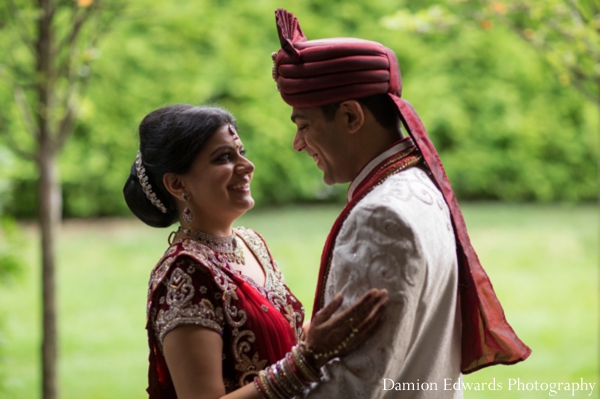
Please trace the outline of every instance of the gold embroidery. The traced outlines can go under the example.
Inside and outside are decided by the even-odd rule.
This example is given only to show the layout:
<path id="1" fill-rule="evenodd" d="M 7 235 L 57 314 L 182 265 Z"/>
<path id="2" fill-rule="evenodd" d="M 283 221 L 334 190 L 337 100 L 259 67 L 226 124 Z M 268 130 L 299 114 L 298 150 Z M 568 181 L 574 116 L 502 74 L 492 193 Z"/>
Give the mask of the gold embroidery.
<path id="1" fill-rule="evenodd" d="M 168 284 L 167 303 L 168 305 L 180 307 L 185 306 L 192 298 L 194 294 L 191 276 L 190 276 L 177 267 L 173 272 L 170 280 Z"/>
<path id="2" fill-rule="evenodd" d="M 296 326 L 296 320 L 294 316 L 294 310 L 292 305 L 290 304 L 289 304 L 285 306 L 285 313 L 284 315 L 289 322 L 290 322 L 290 326 L 295 330 Z"/>
<path id="3" fill-rule="evenodd" d="M 148 313 L 150 318 L 151 295 L 165 278 L 175 260 L 183 256 L 193 258 L 196 262 L 185 269 L 175 269 L 166 284 L 167 290 L 166 299 L 159 298 L 170 306 L 168 310 L 153 311 L 151 319 L 159 340 L 159 345 L 167 332 L 179 325 L 186 324 L 199 325 L 222 332 L 224 328 L 230 327 L 231 332 L 231 349 L 234 356 L 235 370 L 241 373 L 237 379 L 240 386 L 252 381 L 253 377 L 268 364 L 268 360 L 260 358 L 259 352 L 252 350 L 256 337 L 254 332 L 244 328 L 248 318 L 246 312 L 237 306 L 238 299 L 237 286 L 232 279 L 234 272 L 225 261 L 220 259 L 207 247 L 193 240 L 183 239 L 173 243 L 154 270 L 151 276 L 149 287 Z M 304 310 L 295 311 L 291 303 L 298 303 L 284 284 L 283 277 L 271 257 L 261 237 L 253 231 L 245 228 L 236 228 L 236 234 L 242 238 L 261 263 L 266 275 L 265 288 L 252 284 L 251 279 L 247 279 L 256 289 L 276 307 L 289 322 L 298 337 L 300 336 Z M 209 269 L 219 292 L 214 293 L 215 301 L 222 303 L 222 307 L 213 305 L 210 300 L 204 299 L 198 304 L 193 304 L 194 289 L 190 275 L 198 268 Z M 201 286 L 197 289 L 201 293 L 206 293 L 207 287 Z M 235 385 L 232 380 L 223 382 Z M 229 384 L 225 386 L 229 393 Z"/>
<path id="4" fill-rule="evenodd" d="M 258 372 L 265 368 L 268 360 L 259 360 L 259 356 L 258 352 L 255 352 L 251 360 L 247 355 L 243 354 L 241 356 L 241 361 L 235 365 L 235 369 L 241 372 L 242 374 L 238 380 L 239 386 L 245 385 L 254 379 L 245 380 L 249 377 L 258 375 Z"/>
<path id="5" fill-rule="evenodd" d="M 246 312 L 238 308 L 235 303 L 239 298 L 236 291 L 238 286 L 227 276 L 223 270 L 233 273 L 229 266 L 212 255 L 212 251 L 203 245 L 191 240 L 184 240 L 184 248 L 190 251 L 190 255 L 198 251 L 203 252 L 203 258 L 207 260 L 213 274 L 215 282 L 222 291 L 221 297 L 223 304 L 223 314 L 226 322 L 232 329 L 232 347 L 236 363 L 235 368 L 242 373 L 238 381 L 240 386 L 245 384 L 245 378 L 258 372 L 244 367 L 246 354 L 251 348 L 251 344 L 255 342 L 256 338 L 255 334 L 250 330 L 246 330 L 240 331 L 247 321 L 247 317 Z M 256 361 L 261 362 L 267 363 L 267 360 Z M 254 368 L 257 364 L 252 363 Z M 258 356 L 257 352 L 253 358 Z"/>
<path id="6" fill-rule="evenodd" d="M 157 334 L 159 343 L 161 343 L 167 333 L 179 325 L 190 324 L 206 327 L 221 333 L 223 328 L 223 323 L 222 310 L 218 311 L 209 300 L 203 299 L 197 304 L 190 303 L 194 294 L 194 289 L 191 276 L 177 267 L 173 272 L 167 284 L 166 304 L 170 307 L 166 310 L 161 309 L 157 314 L 155 321 L 155 330 Z"/>
<path id="7" fill-rule="evenodd" d="M 289 302 L 297 302 L 296 298 L 294 297 L 285 285 L 283 276 L 276 264 L 272 259 L 264 242 L 261 236 L 253 230 L 242 227 L 239 227 L 234 230 L 238 236 L 244 240 L 252 252 L 254 253 L 261 264 L 266 275 L 265 288 L 253 284 L 261 294 L 267 298 L 271 304 L 283 314 L 289 322 L 298 339 L 302 333 L 302 322 L 304 318 L 304 310 L 303 306 L 299 311 L 293 311 L 293 308 Z"/>
<path id="8" fill-rule="evenodd" d="M 148 297 L 149 299 L 151 294 L 165 277 L 172 264 L 176 258 L 171 257 L 167 257 L 160 261 L 158 265 L 154 270 L 150 277 L 148 293 Z"/>

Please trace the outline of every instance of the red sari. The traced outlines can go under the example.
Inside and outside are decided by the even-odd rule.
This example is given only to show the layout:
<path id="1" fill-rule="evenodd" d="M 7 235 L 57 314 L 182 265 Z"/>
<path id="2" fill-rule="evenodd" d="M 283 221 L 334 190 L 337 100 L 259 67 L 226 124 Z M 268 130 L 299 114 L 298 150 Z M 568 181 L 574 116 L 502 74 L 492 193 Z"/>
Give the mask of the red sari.
<path id="1" fill-rule="evenodd" d="M 147 308 L 147 327 L 150 350 L 149 385 L 147 390 L 151 399 L 177 398 L 175 390 L 162 351 L 162 340 L 169 331 L 181 325 L 196 325 L 219 332 L 223 340 L 223 382 L 228 393 L 252 381 L 259 371 L 282 358 L 297 343 L 302 330 L 304 310 L 300 302 L 291 294 L 262 237 L 254 231 L 243 228 L 235 228 L 237 236 L 244 240 L 261 264 L 266 276 L 265 288 L 258 286 L 253 280 L 230 268 L 227 262 L 205 245 L 190 239 L 179 240 L 171 245 L 152 272 L 149 284 Z"/>

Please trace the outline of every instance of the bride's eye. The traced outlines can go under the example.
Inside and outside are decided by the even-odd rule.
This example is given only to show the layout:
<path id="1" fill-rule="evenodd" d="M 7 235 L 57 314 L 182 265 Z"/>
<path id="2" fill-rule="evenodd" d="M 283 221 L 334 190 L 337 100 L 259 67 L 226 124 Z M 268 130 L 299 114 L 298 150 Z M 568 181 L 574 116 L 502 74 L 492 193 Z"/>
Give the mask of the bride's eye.
<path id="1" fill-rule="evenodd" d="M 228 162 L 231 158 L 230 154 L 229 153 L 225 153 L 221 155 L 215 160 L 218 162 Z"/>

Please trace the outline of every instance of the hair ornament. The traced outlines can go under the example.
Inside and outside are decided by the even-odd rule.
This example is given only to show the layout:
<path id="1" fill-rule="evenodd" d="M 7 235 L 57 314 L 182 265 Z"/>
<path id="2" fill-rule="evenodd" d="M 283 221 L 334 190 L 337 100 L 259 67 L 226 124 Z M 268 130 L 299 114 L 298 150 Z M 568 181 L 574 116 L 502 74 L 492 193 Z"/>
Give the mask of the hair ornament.
<path id="1" fill-rule="evenodd" d="M 149 182 L 147 174 L 146 176 L 146 171 L 142 163 L 142 158 L 141 153 L 139 150 L 135 161 L 135 165 L 137 173 L 137 176 L 143 191 L 150 202 L 163 213 L 167 213 L 167 209 L 152 190 L 152 186 Z"/>

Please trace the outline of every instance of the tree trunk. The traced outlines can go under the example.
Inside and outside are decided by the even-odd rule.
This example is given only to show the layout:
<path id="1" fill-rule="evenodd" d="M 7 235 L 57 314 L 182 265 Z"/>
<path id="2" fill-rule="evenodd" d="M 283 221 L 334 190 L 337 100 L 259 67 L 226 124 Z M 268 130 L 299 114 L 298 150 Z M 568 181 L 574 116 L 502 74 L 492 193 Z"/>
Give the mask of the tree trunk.
<path id="1" fill-rule="evenodd" d="M 54 66 L 55 56 L 55 36 L 52 23 L 56 8 L 55 0 L 38 0 L 38 5 L 41 13 L 38 22 L 38 33 L 36 47 L 36 69 L 38 74 L 36 83 L 37 105 L 36 110 L 39 148 L 38 149 L 39 185 L 38 190 L 39 212 L 38 219 L 40 224 L 42 261 L 42 307 L 43 311 L 42 368 L 42 399 L 58 399 L 57 362 L 57 340 L 55 264 L 55 256 L 54 245 L 61 217 L 61 197 L 57 163 L 57 150 L 54 143 L 55 135 L 52 129 L 55 110 L 55 82 L 56 78 Z"/>
<path id="2" fill-rule="evenodd" d="M 41 144 L 39 160 L 39 219 L 41 234 L 42 268 L 43 331 L 42 352 L 42 398 L 47 399 L 58 399 L 57 366 L 58 351 L 57 336 L 56 282 L 55 275 L 55 240 L 60 227 L 62 202 L 59 176 L 55 153 L 52 148 L 51 140 L 44 140 Z"/>

